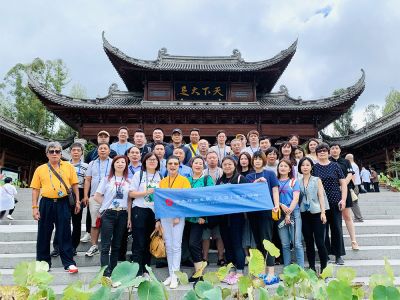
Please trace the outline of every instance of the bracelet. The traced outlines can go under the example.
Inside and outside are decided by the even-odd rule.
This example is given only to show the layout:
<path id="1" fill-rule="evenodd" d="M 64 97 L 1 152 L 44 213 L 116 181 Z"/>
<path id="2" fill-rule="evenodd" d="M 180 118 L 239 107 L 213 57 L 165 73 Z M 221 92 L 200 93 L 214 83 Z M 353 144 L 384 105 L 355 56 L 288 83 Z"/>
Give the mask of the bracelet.
<path id="1" fill-rule="evenodd" d="M 38 209 L 40 207 L 36 206 L 32 206 L 32 209 L 36 209 L 34 208 Z"/>

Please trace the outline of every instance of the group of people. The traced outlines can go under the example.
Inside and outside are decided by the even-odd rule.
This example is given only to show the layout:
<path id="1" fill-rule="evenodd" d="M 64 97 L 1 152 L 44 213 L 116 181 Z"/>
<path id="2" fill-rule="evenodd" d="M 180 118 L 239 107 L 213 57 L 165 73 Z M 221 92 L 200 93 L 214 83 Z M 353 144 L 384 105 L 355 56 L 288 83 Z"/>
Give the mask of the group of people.
<path id="1" fill-rule="evenodd" d="M 216 145 L 210 147 L 209 142 L 200 138 L 200 129 L 192 129 L 189 136 L 190 142 L 184 145 L 182 130 L 174 129 L 171 134 L 172 143 L 164 143 L 164 131 L 160 128 L 153 129 L 152 142 L 146 143 L 145 133 L 140 128 L 134 132 L 132 143 L 128 142 L 129 132 L 127 127 L 119 128 L 117 143 L 109 144 L 110 134 L 103 130 L 98 133 L 98 145 L 83 158 L 83 146 L 77 142 L 70 146 L 71 162 L 61 160 L 61 145 L 56 142 L 49 143 L 45 151 L 50 162 L 37 167 L 31 183 L 33 216 L 39 223 L 37 250 L 37 260 L 47 261 L 51 267 L 50 241 L 54 223 L 56 227 L 54 242 L 55 254 L 60 255 L 64 268 L 72 274 L 78 271 L 73 257 L 80 242 L 82 210 L 87 207 L 86 233 L 81 241 L 90 241 L 92 245 L 85 255 L 90 257 L 100 253 L 100 266 L 108 266 L 103 275 L 109 277 L 119 260 L 125 260 L 128 246 L 132 248 L 131 261 L 139 263 L 139 275 L 148 276 L 145 265 L 150 265 L 151 257 L 149 249 L 151 232 L 161 230 L 165 241 L 169 277 L 163 283 L 171 288 L 179 286 L 175 272 L 180 270 L 181 261 L 191 258 L 195 272 L 203 266 L 203 261 L 207 261 L 211 236 L 217 239 L 218 264 L 223 265 L 232 262 L 235 266 L 224 280 L 228 284 L 235 284 L 244 271 L 246 254 L 249 248 L 257 247 L 266 257 L 267 269 L 260 276 L 267 285 L 280 281 L 274 271 L 275 259 L 264 250 L 263 239 L 272 241 L 282 249 L 284 266 L 291 264 L 291 248 L 295 252 L 297 264 L 304 268 L 303 237 L 305 242 L 309 267 L 316 271 L 315 244 L 320 258 L 321 270 L 326 267 L 330 255 L 334 255 L 336 264 L 342 264 L 345 253 L 342 228 L 343 217 L 351 238 L 353 251 L 358 249 L 350 207 L 354 210 L 355 220 L 363 220 L 357 202 L 353 195 L 361 183 L 355 182 L 354 161 L 350 153 L 346 159 L 341 157 L 341 147 L 337 144 L 328 145 L 316 139 L 309 139 L 304 148 L 299 145 L 300 139 L 296 134 L 291 136 L 277 148 L 272 146 L 269 139 L 252 130 L 246 134 L 238 134 L 227 146 L 227 135 L 222 129 L 216 133 Z M 266 182 L 268 187 L 273 209 L 244 213 L 226 214 L 219 216 L 156 219 L 154 211 L 154 191 L 158 188 L 197 188 L 225 184 L 240 184 Z M 74 193 L 76 201 L 74 206 L 69 205 L 69 193 Z M 273 211 L 277 215 L 281 211 L 280 218 L 274 220 L 272 216 Z M 132 244 L 127 246 L 128 234 L 133 238 Z M 40 189 L 42 198 L 38 203 Z M 101 236 L 101 247 L 97 245 Z M 71 233 L 71 215 L 73 228 Z M 197 280 L 191 276 L 190 281 Z"/>

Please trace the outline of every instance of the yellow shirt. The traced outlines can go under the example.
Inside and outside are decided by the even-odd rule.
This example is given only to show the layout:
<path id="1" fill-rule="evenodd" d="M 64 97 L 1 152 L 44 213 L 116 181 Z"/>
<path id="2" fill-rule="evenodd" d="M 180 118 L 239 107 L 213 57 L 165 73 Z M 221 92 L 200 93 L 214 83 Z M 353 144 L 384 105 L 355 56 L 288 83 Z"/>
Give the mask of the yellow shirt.
<path id="1" fill-rule="evenodd" d="M 190 143 L 189 145 L 188 143 L 188 147 L 192 154 L 192 157 L 196 156 L 198 147 L 198 144 L 194 144 Z M 193 151 L 192 149 L 193 147 Z"/>
<path id="2" fill-rule="evenodd" d="M 31 183 L 30 188 L 41 189 L 41 196 L 49 198 L 61 198 L 66 196 L 67 194 L 65 187 L 56 176 L 50 169 L 47 164 L 40 165 L 35 171 Z M 60 168 L 55 168 L 55 171 L 59 173 L 69 189 L 73 184 L 77 184 L 79 181 L 74 166 L 68 162 L 64 161 L 60 161 Z M 64 194 L 59 196 L 59 191 L 60 191 Z"/>
<path id="3" fill-rule="evenodd" d="M 168 176 L 164 178 L 160 181 L 159 186 L 161 188 L 191 188 L 191 185 L 188 179 L 185 177 L 181 175 L 179 175 L 174 179 L 173 179 Z"/>

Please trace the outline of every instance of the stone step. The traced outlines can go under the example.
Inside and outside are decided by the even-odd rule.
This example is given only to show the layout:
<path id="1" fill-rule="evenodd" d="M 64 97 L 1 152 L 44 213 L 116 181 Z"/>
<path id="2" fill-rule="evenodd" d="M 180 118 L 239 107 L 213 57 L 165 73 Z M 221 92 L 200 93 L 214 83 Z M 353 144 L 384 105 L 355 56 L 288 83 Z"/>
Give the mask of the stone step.
<path id="1" fill-rule="evenodd" d="M 96 276 L 100 269 L 100 266 L 82 267 L 78 266 L 80 271 L 76 274 L 71 275 L 64 271 L 63 267 L 58 267 L 52 268 L 50 272 L 54 277 L 52 285 L 61 285 L 76 280 L 81 280 L 87 284 Z M 385 274 L 384 265 L 384 260 L 370 260 L 368 261 L 360 260 L 347 261 L 345 266 L 354 268 L 357 276 L 366 278 L 362 282 L 368 283 L 369 276 L 373 274 Z M 13 269 L 7 268 L 2 268 L 0 272 L 2 275 L 2 285 L 8 285 L 13 283 Z M 156 277 L 161 281 L 168 277 L 168 268 L 156 268 L 152 265 L 152 269 Z M 400 260 L 390 260 L 390 263 L 394 271 L 395 276 L 400 276 Z M 187 273 L 190 277 L 193 273 L 193 268 L 182 267 L 180 271 Z M 218 270 L 218 267 L 214 264 L 207 267 L 205 272 L 212 272 Z M 275 266 L 275 273 L 280 274 L 283 269 L 282 265 Z M 343 266 L 335 266 L 335 270 Z M 247 275 L 247 266 L 244 271 Z"/>
<path id="2" fill-rule="evenodd" d="M 345 261 L 348 260 L 371 260 L 385 256 L 391 259 L 400 259 L 400 244 L 395 246 L 361 246 L 359 251 L 353 251 L 350 247 L 346 247 L 346 255 L 343 257 Z M 33 252 L 28 253 L 18 253 L 0 254 L 0 266 L 3 268 L 14 268 L 19 262 L 24 261 L 34 260 L 37 255 Z M 74 258 L 78 266 L 88 267 L 89 266 L 99 266 L 100 262 L 100 256 L 99 254 L 92 257 L 87 257 L 84 252 L 79 252 Z M 209 258 L 209 262 L 214 263 L 218 260 L 215 251 L 210 251 Z M 60 267 L 62 266 L 60 258 L 58 257 L 52 259 L 52 267 Z"/>
<path id="3" fill-rule="evenodd" d="M 353 223 L 355 224 L 355 228 L 356 234 L 384 234 L 399 233 L 400 231 L 400 219 L 384 219 L 378 220 L 374 219 L 376 220 L 365 220 L 364 222 L 360 223 Z M 347 229 L 344 222 L 343 223 L 343 233 L 345 234 L 347 233 Z"/>

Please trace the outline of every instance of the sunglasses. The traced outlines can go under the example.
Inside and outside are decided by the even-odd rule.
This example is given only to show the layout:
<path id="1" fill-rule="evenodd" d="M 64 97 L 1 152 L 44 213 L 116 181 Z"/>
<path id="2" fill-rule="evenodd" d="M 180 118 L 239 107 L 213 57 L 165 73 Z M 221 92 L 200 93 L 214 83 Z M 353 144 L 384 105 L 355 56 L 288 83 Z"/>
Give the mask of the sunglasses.
<path id="1" fill-rule="evenodd" d="M 328 149 L 321 149 L 317 151 L 315 152 L 317 153 L 328 152 Z"/>
<path id="2" fill-rule="evenodd" d="M 51 154 L 60 154 L 61 152 L 61 150 L 48 150 L 48 153 Z"/>
<path id="3" fill-rule="evenodd" d="M 179 165 L 179 163 L 177 162 L 168 162 L 168 165 Z"/>

